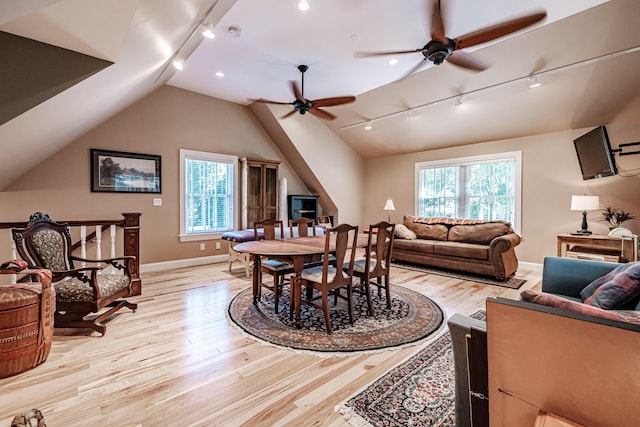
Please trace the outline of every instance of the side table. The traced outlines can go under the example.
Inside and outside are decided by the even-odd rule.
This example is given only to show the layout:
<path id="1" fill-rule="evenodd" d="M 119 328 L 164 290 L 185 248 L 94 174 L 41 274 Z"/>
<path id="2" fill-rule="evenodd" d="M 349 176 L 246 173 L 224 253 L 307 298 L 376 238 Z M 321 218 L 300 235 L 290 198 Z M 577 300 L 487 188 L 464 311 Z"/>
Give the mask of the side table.
<path id="1" fill-rule="evenodd" d="M 618 251 L 621 257 L 627 258 L 624 262 L 634 259 L 635 253 L 635 249 L 632 241 L 619 238 L 610 237 L 606 235 L 593 234 L 589 235 L 575 235 L 568 233 L 557 234 L 557 256 L 562 257 L 566 257 L 569 250 L 572 244 L 577 246 L 598 249 L 606 249 Z"/>

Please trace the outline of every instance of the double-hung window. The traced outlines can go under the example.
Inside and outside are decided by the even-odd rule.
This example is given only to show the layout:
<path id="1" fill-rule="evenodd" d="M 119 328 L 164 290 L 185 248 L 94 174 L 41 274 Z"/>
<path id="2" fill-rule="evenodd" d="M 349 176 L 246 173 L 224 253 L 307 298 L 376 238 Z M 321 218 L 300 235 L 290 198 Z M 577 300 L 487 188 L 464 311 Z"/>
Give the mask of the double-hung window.
<path id="1" fill-rule="evenodd" d="M 220 237 L 223 232 L 232 230 L 236 228 L 237 209 L 238 203 L 237 190 L 238 186 L 237 171 L 238 160 L 235 156 L 180 149 L 180 187 L 180 241 L 206 240 Z"/>
<path id="2" fill-rule="evenodd" d="M 416 215 L 426 217 L 444 217 L 486 220 L 504 220 L 509 222 L 518 233 L 520 228 L 521 189 L 521 151 L 478 156 L 416 163 Z"/>

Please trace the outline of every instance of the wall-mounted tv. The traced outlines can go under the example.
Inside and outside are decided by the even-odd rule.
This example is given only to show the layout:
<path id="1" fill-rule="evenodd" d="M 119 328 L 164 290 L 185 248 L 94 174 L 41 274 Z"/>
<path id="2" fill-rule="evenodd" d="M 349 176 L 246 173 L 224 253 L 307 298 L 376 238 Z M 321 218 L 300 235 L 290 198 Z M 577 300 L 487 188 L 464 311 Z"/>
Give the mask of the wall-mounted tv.
<path id="1" fill-rule="evenodd" d="M 599 126 L 586 134 L 581 136 L 574 140 L 574 144 L 582 174 L 583 180 L 606 177 L 616 175 L 617 171 L 607 132 L 605 126 Z"/>

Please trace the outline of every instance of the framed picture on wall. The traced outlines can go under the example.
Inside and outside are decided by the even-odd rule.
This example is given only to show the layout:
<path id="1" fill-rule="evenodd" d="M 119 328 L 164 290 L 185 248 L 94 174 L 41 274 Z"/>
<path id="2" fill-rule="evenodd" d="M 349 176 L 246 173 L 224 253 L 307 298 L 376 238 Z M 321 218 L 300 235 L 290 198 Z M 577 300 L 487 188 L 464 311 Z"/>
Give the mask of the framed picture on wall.
<path id="1" fill-rule="evenodd" d="M 155 193 L 161 193 L 161 156 L 153 155 L 91 149 L 91 192 Z"/>

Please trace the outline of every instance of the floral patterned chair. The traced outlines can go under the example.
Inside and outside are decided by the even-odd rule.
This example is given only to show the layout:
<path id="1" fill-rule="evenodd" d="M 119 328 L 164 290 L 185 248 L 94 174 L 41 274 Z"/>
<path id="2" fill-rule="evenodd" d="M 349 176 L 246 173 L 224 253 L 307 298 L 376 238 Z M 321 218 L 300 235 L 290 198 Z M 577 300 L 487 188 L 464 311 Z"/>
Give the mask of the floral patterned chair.
<path id="1" fill-rule="evenodd" d="M 121 298 L 131 294 L 131 276 L 128 263 L 136 257 L 129 256 L 99 260 L 83 259 L 72 255 L 72 247 L 69 226 L 52 221 L 47 214 L 37 212 L 31 216 L 27 227 L 22 229 L 12 229 L 13 238 L 20 256 L 32 266 L 51 270 L 56 294 L 55 328 L 90 328 L 104 335 L 107 328 L 102 322 L 120 309 L 125 307 L 135 311 L 138 305 Z M 73 261 L 87 262 L 87 267 L 76 268 Z M 110 273 L 103 269 L 102 265 L 110 265 L 116 270 Z M 94 316 L 89 316 L 93 313 L 98 313 Z"/>

